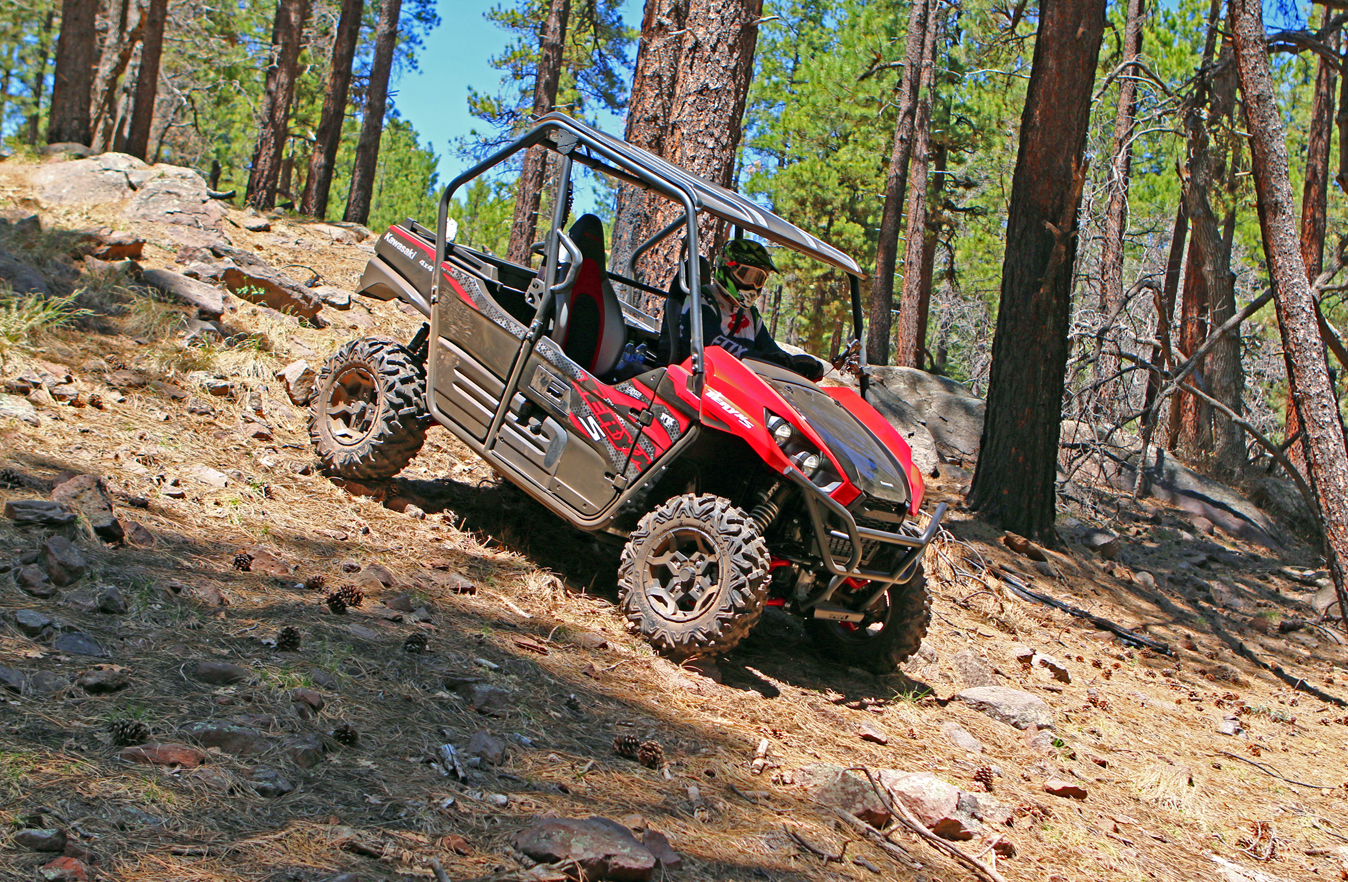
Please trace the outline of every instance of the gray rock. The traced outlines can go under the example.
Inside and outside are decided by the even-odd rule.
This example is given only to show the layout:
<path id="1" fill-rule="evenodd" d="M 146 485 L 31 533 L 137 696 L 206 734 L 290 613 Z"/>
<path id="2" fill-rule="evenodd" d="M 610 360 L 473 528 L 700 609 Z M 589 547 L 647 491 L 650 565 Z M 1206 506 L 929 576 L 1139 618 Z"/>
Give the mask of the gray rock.
<path id="1" fill-rule="evenodd" d="M 33 294 L 43 297 L 49 297 L 52 292 L 45 277 L 34 268 L 16 258 L 7 252 L 0 250 L 0 280 L 6 283 L 9 289 L 18 294 Z"/>
<path id="2" fill-rule="evenodd" d="M 20 830 L 14 834 L 13 843 L 17 847 L 38 852 L 60 852 L 65 849 L 67 837 L 63 830 L 55 829 L 45 829 L 29 828 Z"/>
<path id="3" fill-rule="evenodd" d="M 295 736 L 282 743 L 282 753 L 299 767 L 305 769 L 311 769 L 323 762 L 326 752 L 323 740 L 318 735 Z"/>
<path id="4" fill-rule="evenodd" d="M 1071 679 L 1070 673 L 1063 663 L 1052 656 L 1036 652 L 1032 659 L 1033 666 L 1044 669 L 1056 680 L 1070 685 Z"/>
<path id="5" fill-rule="evenodd" d="M 128 687 L 131 683 L 130 671 L 120 666 L 114 665 L 98 665 L 80 674 L 76 680 L 76 684 L 90 694 L 105 694 L 118 691 Z"/>
<path id="6" fill-rule="evenodd" d="M 0 666 L 0 687 L 16 694 L 23 694 L 26 688 L 27 682 L 27 677 L 21 672 L 6 666 Z"/>
<path id="7" fill-rule="evenodd" d="M 54 620 L 48 616 L 35 610 L 22 609 L 13 613 L 13 620 L 19 631 L 29 637 L 39 637 L 54 626 Z"/>
<path id="8" fill-rule="evenodd" d="M 274 374 L 276 378 L 284 383 L 288 397 L 296 406 L 307 407 L 311 401 L 316 391 L 315 385 L 317 377 L 315 372 L 305 360 L 297 360 Z"/>
<path id="9" fill-rule="evenodd" d="M 882 829 L 891 820 L 891 814 L 866 777 L 843 766 L 821 763 L 803 767 L 795 774 L 795 783 L 804 787 L 815 801 L 847 812 L 878 829 Z"/>
<path id="10" fill-rule="evenodd" d="M 187 346 L 196 343 L 220 343 L 225 339 L 226 334 L 223 328 L 216 322 L 193 318 L 188 318 L 185 323 L 183 333 L 183 341 Z"/>
<path id="11" fill-rule="evenodd" d="M 507 742 L 502 738 L 484 730 L 475 733 L 470 739 L 464 752 L 469 756 L 477 757 L 489 765 L 500 765 L 505 762 L 508 750 Z"/>
<path id="12" fill-rule="evenodd" d="M 142 274 L 142 281 L 147 285 L 172 296 L 196 308 L 201 318 L 216 319 L 222 316 L 224 311 L 223 291 L 217 287 L 169 270 L 149 269 Z"/>
<path id="13" fill-rule="evenodd" d="M 121 543 L 124 537 L 123 531 L 115 516 L 112 500 L 103 479 L 93 475 L 79 475 L 54 487 L 51 494 L 53 500 L 82 515 L 89 524 L 95 535 L 104 542 Z"/>
<path id="14" fill-rule="evenodd" d="M 204 660 L 196 663 L 193 667 L 190 675 L 198 681 L 217 686 L 233 685 L 245 681 L 249 678 L 249 672 L 247 668 L 232 663 L 210 660 Z"/>
<path id="15" fill-rule="evenodd" d="M 94 657 L 110 657 L 110 653 L 91 637 L 83 632 L 67 632 L 57 637 L 53 644 L 53 648 L 60 652 L 72 655 L 80 655 Z"/>
<path id="16" fill-rule="evenodd" d="M 563 818 L 543 819 L 511 836 L 511 844 L 530 858 L 543 863 L 573 863 L 586 879 L 611 880 L 618 882 L 644 882 L 652 877 L 657 863 L 656 857 L 623 826 L 606 818 L 592 817 L 584 820 Z"/>
<path id="17" fill-rule="evenodd" d="M 59 535 L 49 537 L 42 543 L 42 555 L 48 573 L 53 583 L 62 588 L 75 583 L 87 573 L 90 564 L 76 545 L 64 537 Z"/>
<path id="18" fill-rule="evenodd" d="M 987 687 L 996 685 L 992 669 L 979 653 L 971 649 L 963 649 L 949 657 L 949 664 L 958 674 L 966 687 Z"/>
<path id="19" fill-rule="evenodd" d="M 877 774 L 878 780 L 894 799 L 898 800 L 935 834 L 945 839 L 961 841 L 972 839 L 982 832 L 982 825 L 973 815 L 974 801 L 960 799 L 964 794 L 959 788 L 930 773 L 900 774 L 886 770 Z"/>
<path id="20" fill-rule="evenodd" d="M 1086 529 L 1081 538 L 1082 544 L 1106 560 L 1113 560 L 1121 549 L 1121 543 L 1118 536 L 1108 531 L 1096 529 Z"/>
<path id="21" fill-rule="evenodd" d="M 144 170 L 148 167 L 140 160 L 124 154 L 108 153 L 100 156 L 68 162 L 45 165 L 34 171 L 31 178 L 41 201 L 62 206 L 104 205 L 121 201 L 131 197 L 134 191 L 127 172 Z"/>
<path id="22" fill-rule="evenodd" d="M 350 291 L 333 286 L 319 286 L 311 290 L 326 305 L 339 310 L 347 310 L 351 308 L 352 300 Z"/>
<path id="23" fill-rule="evenodd" d="M 97 612 L 113 615 L 125 614 L 128 610 L 128 604 L 119 589 L 114 586 L 107 586 L 100 590 L 95 600 Z"/>
<path id="24" fill-rule="evenodd" d="M 51 582 L 45 570 L 36 565 L 27 565 L 19 568 L 15 574 L 16 582 L 20 588 L 32 596 L 42 599 L 53 597 L 56 592 L 55 586 Z"/>
<path id="25" fill-rule="evenodd" d="M 484 715 L 496 717 L 506 717 L 512 709 L 512 701 L 510 693 L 502 688 L 483 683 L 473 683 L 465 686 L 460 691 L 467 700 L 472 709 Z"/>
<path id="26" fill-rule="evenodd" d="M 1008 724 L 1018 729 L 1026 729 L 1033 726 L 1043 729 L 1051 729 L 1054 725 L 1054 711 L 1038 697 L 1024 691 L 1002 687 L 992 686 L 967 689 L 957 694 L 956 698 L 972 708 L 994 719 Z"/>
<path id="27" fill-rule="evenodd" d="M 189 169 L 167 166 L 158 166 L 149 174 L 132 176 L 138 189 L 122 213 L 129 220 L 173 224 L 211 231 L 218 230 L 226 212 L 217 201 L 211 199 L 204 178 Z"/>
<path id="28" fill-rule="evenodd" d="M 204 722 L 188 726 L 186 731 L 189 736 L 207 748 L 215 747 L 225 753 L 242 756 L 263 754 L 273 746 L 271 740 L 254 729 L 238 725 Z"/>
<path id="29" fill-rule="evenodd" d="M 1233 714 L 1223 715 L 1222 719 L 1218 725 L 1218 730 L 1221 734 L 1233 737 L 1240 735 L 1244 732 L 1243 725 L 1239 717 Z"/>
<path id="30" fill-rule="evenodd" d="M 4 512 L 5 516 L 13 520 L 16 526 L 64 526 L 73 522 L 77 515 L 59 503 L 46 500 L 10 500 L 5 503 Z"/>
<path id="31" fill-rule="evenodd" d="M 250 302 L 265 305 L 281 312 L 298 315 L 311 320 L 316 318 L 323 304 L 311 291 L 284 274 L 265 267 L 249 266 L 245 267 L 227 267 L 223 275 L 225 283 L 234 294 Z"/>
<path id="32" fill-rule="evenodd" d="M 933 476 L 938 474 L 941 461 L 935 442 L 922 417 L 912 406 L 883 384 L 878 383 L 871 386 L 867 396 L 869 402 L 904 439 L 909 447 L 914 463 L 924 475 Z"/>
<path id="33" fill-rule="evenodd" d="M 0 394 L 0 420 L 13 419 L 37 428 L 41 424 L 36 409 L 27 399 L 10 394 Z"/>
<path id="34" fill-rule="evenodd" d="M 943 735 L 954 747 L 967 752 L 981 755 L 983 750 L 981 742 L 974 736 L 957 723 L 952 721 L 948 721 L 942 724 L 941 730 Z"/>
<path id="35" fill-rule="evenodd" d="M 28 684 L 29 690 L 32 694 L 46 696 L 53 695 L 62 691 L 70 685 L 66 678 L 49 671 L 37 671 L 30 676 Z"/>
<path id="36" fill-rule="evenodd" d="M 253 771 L 250 777 L 250 783 L 257 794 L 265 798 L 278 798 L 286 795 L 294 791 L 295 787 L 291 782 L 272 769 L 264 767 L 259 767 Z"/>
<path id="37" fill-rule="evenodd" d="M 120 518 L 119 523 L 122 529 L 125 540 L 129 545 L 136 547 L 152 547 L 155 543 L 154 533 L 137 521 L 125 518 Z"/>

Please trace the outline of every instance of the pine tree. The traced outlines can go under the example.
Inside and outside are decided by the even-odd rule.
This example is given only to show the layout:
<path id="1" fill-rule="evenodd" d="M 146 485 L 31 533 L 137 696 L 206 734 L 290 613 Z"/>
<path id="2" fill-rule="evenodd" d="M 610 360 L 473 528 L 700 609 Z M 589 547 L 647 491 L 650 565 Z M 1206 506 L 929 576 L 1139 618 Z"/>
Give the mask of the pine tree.
<path id="1" fill-rule="evenodd" d="M 92 138 L 90 109 L 95 68 L 97 63 L 96 20 L 98 4 L 84 0 L 63 0 L 60 31 L 57 43 L 54 79 L 47 134 L 48 143 L 75 143 L 91 145 Z"/>
<path id="2" fill-rule="evenodd" d="M 360 134 L 344 216 L 344 221 L 365 224 L 369 218 L 375 173 L 386 110 L 389 78 L 398 35 L 401 0 L 382 0 L 375 39 L 375 51 L 367 90 Z"/>
<path id="3" fill-rule="evenodd" d="M 278 0 L 272 34 L 273 62 L 268 69 L 263 107 L 246 195 L 246 203 L 256 208 L 269 209 L 274 206 L 281 169 L 283 152 L 288 138 L 288 127 L 304 27 L 309 15 L 309 0 Z"/>

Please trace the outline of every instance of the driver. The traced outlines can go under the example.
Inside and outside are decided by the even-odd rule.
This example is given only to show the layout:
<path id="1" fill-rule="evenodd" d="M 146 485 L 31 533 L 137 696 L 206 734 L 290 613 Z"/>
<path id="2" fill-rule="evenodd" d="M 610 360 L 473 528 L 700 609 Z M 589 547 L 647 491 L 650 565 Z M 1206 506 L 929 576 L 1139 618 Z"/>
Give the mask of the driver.
<path id="1" fill-rule="evenodd" d="M 702 322 L 706 345 L 717 345 L 738 358 L 754 358 L 775 363 L 814 381 L 820 380 L 824 373 L 823 363 L 809 355 L 793 355 L 781 349 L 772 337 L 754 304 L 770 274 L 777 271 L 766 248 L 760 243 L 743 239 L 733 239 L 724 246 L 709 280 L 701 289 Z M 687 352 L 691 345 L 691 298 L 686 298 L 678 319 L 678 333 Z"/>

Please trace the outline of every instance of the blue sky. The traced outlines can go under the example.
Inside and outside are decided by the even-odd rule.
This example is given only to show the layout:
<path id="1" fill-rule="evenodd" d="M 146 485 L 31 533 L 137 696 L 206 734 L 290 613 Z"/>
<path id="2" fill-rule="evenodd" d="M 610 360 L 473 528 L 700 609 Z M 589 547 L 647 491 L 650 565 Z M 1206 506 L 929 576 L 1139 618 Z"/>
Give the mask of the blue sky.
<path id="1" fill-rule="evenodd" d="M 462 162 L 452 153 L 450 141 L 468 133 L 476 121 L 469 113 L 467 103 L 469 86 L 490 93 L 498 87 L 501 74 L 490 66 L 489 59 L 500 52 L 508 40 L 507 33 L 484 20 L 483 13 L 500 0 L 485 3 L 439 0 L 440 26 L 427 37 L 419 59 L 420 72 L 404 72 L 392 87 L 396 92 L 394 103 L 402 117 L 408 120 L 438 156 L 441 184 L 445 183 L 463 169 Z M 623 18 L 630 27 L 639 27 L 643 0 L 622 0 Z M 621 120 L 601 120 L 600 126 L 610 131 L 621 128 Z M 634 45 L 629 55 L 635 57 Z"/>

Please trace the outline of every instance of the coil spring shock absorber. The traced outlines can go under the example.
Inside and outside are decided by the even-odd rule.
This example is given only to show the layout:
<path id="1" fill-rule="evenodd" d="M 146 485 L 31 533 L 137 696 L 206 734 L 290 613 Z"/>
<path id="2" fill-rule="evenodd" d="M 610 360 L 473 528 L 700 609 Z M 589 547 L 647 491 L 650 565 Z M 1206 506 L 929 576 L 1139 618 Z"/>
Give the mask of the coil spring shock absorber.
<path id="1" fill-rule="evenodd" d="M 758 528 L 760 535 L 765 533 L 779 514 L 790 487 L 779 482 L 775 482 L 759 494 L 755 506 L 750 512 L 750 519 L 754 521 Z"/>

